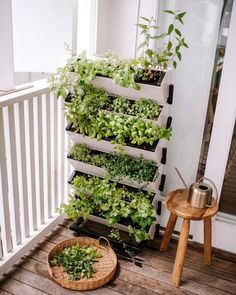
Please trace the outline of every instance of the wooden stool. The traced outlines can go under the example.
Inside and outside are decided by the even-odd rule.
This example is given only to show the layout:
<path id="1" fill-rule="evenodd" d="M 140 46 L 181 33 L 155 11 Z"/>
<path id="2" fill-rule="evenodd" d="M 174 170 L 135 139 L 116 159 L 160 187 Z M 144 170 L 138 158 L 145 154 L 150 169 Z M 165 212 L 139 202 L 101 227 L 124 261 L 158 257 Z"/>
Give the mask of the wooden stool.
<path id="1" fill-rule="evenodd" d="M 204 260 L 205 264 L 210 265 L 211 263 L 211 253 L 212 249 L 211 232 L 211 219 L 216 213 L 218 209 L 218 204 L 216 204 L 210 208 L 195 208 L 190 205 L 187 201 L 188 195 L 188 191 L 185 189 L 178 189 L 171 192 L 166 196 L 166 205 L 169 211 L 170 211 L 170 215 L 166 229 L 161 243 L 160 250 L 162 252 L 166 251 L 178 217 L 183 217 L 183 222 L 180 235 L 173 271 L 172 278 L 173 285 L 177 287 L 180 285 L 184 261 L 185 256 L 187 247 L 188 238 L 190 227 L 190 220 L 204 220 Z"/>

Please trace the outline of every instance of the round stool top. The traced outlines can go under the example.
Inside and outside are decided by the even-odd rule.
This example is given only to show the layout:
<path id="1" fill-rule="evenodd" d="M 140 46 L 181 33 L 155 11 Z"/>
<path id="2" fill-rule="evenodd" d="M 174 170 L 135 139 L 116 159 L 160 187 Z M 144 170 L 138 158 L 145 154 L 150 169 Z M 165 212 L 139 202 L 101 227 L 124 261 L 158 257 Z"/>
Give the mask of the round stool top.
<path id="1" fill-rule="evenodd" d="M 209 208 L 196 208 L 187 202 L 188 195 L 188 191 L 185 189 L 178 189 L 173 191 L 172 191 L 166 195 L 166 205 L 169 211 L 174 214 L 180 217 L 187 219 L 198 220 L 202 220 L 208 218 L 209 218 L 215 215 L 218 209 L 218 204 L 216 203 L 213 207 Z"/>

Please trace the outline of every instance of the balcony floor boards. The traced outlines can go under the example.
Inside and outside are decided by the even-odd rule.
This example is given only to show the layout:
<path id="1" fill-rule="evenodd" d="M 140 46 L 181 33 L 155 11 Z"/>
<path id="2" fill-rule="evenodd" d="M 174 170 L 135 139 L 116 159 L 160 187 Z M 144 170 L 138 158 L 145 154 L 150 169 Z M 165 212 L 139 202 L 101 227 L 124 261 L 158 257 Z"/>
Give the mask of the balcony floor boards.
<path id="1" fill-rule="evenodd" d="M 203 264 L 203 255 L 200 248 L 193 244 L 188 247 L 184 267 L 182 278 L 182 283 L 180 288 L 173 287 L 171 283 L 172 270 L 176 251 L 176 242 L 172 241 L 169 246 L 169 250 L 165 253 L 161 253 L 157 250 L 145 249 L 140 255 L 145 261 L 142 268 L 136 266 L 129 262 L 120 260 L 118 269 L 114 279 L 104 287 L 91 291 L 76 292 L 71 290 L 64 289 L 53 282 L 48 276 L 46 263 L 48 253 L 52 246 L 56 243 L 72 236 L 72 232 L 68 228 L 68 222 L 61 225 L 49 236 L 26 256 L 5 275 L 0 281 L 0 295 L 7 295 L 11 294 L 18 295 L 43 295 L 47 294 L 54 295 L 86 294 L 91 295 L 117 295 L 124 294 L 129 295 L 133 294 L 140 295 L 171 294 L 184 294 L 188 295 L 197 294 L 208 295 L 212 294 L 216 295 L 223 294 L 236 294 L 236 261 L 235 256 L 227 255 L 224 257 L 218 257 L 217 251 L 213 256 L 213 261 L 212 266 L 208 267 Z M 159 246 L 160 239 L 152 241 L 152 245 Z"/>

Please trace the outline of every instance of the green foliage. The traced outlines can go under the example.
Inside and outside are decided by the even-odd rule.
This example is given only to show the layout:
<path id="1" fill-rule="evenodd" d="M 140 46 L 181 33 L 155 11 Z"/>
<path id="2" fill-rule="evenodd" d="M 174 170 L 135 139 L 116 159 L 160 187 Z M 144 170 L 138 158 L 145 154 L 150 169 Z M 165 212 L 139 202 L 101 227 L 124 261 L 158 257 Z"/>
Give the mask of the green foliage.
<path id="1" fill-rule="evenodd" d="M 74 189 L 74 193 L 69 200 L 69 204 L 62 204 L 60 208 L 60 212 L 64 212 L 68 217 L 75 219 L 81 216 L 85 219 L 88 215 L 84 214 L 84 208 L 87 208 L 87 214 L 98 213 L 101 217 L 105 218 L 110 226 L 113 226 L 123 218 L 127 218 L 131 220 L 131 223 L 129 227 L 129 232 L 134 235 L 137 242 L 139 242 L 143 239 L 148 239 L 149 235 L 147 231 L 149 227 L 152 223 L 156 215 L 155 210 L 150 203 L 150 199 L 153 195 L 152 193 L 139 191 L 128 191 L 126 187 L 117 187 L 117 184 L 106 179 L 101 179 L 94 176 L 88 176 L 80 175 L 75 177 L 73 183 Z M 85 200 L 85 196 L 87 196 L 87 200 Z M 90 207 L 88 208 L 88 203 Z"/>
<path id="2" fill-rule="evenodd" d="M 159 104 L 152 100 L 144 98 L 140 98 L 139 100 L 135 100 L 132 104 L 131 101 L 126 98 L 122 96 L 117 96 L 114 100 L 110 102 L 109 108 L 114 111 L 118 113 L 128 114 L 129 115 L 133 115 L 139 118 L 143 118 L 152 120 L 158 117 L 159 114 L 161 110 L 161 108 Z"/>
<path id="3" fill-rule="evenodd" d="M 96 248 L 88 246 L 81 246 L 79 244 L 69 247 L 63 249 L 59 255 L 55 255 L 50 261 L 50 267 L 62 266 L 64 271 L 69 275 L 69 280 L 79 280 L 83 278 L 91 278 L 96 271 L 93 266 L 95 262 L 97 262 L 101 255 Z"/>
<path id="4" fill-rule="evenodd" d="M 50 77 L 51 87 L 52 91 L 54 91 L 57 97 L 61 96 L 65 99 L 69 93 L 76 94 L 76 89 L 90 84 L 93 79 L 98 75 L 109 77 L 113 80 L 113 82 L 123 87 L 132 87 L 137 90 L 141 88 L 137 82 L 140 78 L 144 80 L 149 80 L 156 77 L 154 76 L 159 74 L 152 71 L 167 69 L 171 64 L 175 69 L 177 65 L 177 60 L 182 61 L 181 49 L 184 47 L 189 48 L 180 30 L 176 25 L 176 22 L 183 24 L 183 19 L 185 15 L 185 12 L 175 12 L 167 9 L 166 13 L 170 14 L 173 18 L 172 22 L 168 27 L 167 32 L 158 35 L 156 32 L 159 29 L 154 18 L 141 17 L 142 23 L 136 24 L 141 30 L 141 34 L 145 40 L 137 47 L 140 51 L 142 48 L 142 55 L 138 58 L 131 58 L 127 59 L 121 58 L 110 52 L 104 54 L 94 59 L 87 59 L 85 51 L 78 57 L 74 57 L 70 58 L 65 66 L 58 69 L 57 74 Z M 165 41 L 164 49 L 155 51 L 150 48 L 150 40 L 156 40 L 160 39 Z"/>
<path id="5" fill-rule="evenodd" d="M 175 69 L 177 66 L 177 60 L 181 61 L 181 52 L 180 52 L 183 47 L 188 48 L 188 46 L 183 36 L 176 23 L 180 22 L 183 26 L 183 19 L 186 13 L 186 12 L 175 11 L 169 10 L 163 11 L 172 16 L 172 21 L 169 25 L 166 32 L 159 34 L 157 32 L 159 28 L 156 21 L 154 17 L 148 18 L 141 17 L 142 23 L 136 24 L 141 30 L 140 35 L 142 35 L 144 40 L 138 47 L 137 49 L 142 51 L 141 57 L 139 59 L 141 65 L 145 70 L 141 77 L 144 81 L 153 77 L 152 69 L 154 69 L 158 66 L 159 69 L 166 69 L 172 65 Z M 161 51 L 160 49 L 156 51 L 150 48 L 150 40 L 164 40 L 165 47 Z"/>
<path id="6" fill-rule="evenodd" d="M 73 128 L 81 134 L 90 136 L 92 138 L 96 138 L 99 140 L 106 139 L 111 140 L 111 143 L 125 144 L 130 143 L 137 145 L 147 144 L 151 146 L 158 140 L 164 138 L 170 140 L 172 128 L 168 128 L 162 127 L 151 122 L 147 122 L 142 119 L 135 117 L 129 117 L 125 115 L 121 114 L 115 114 L 102 111 L 99 111 L 97 117 L 93 117 L 85 116 L 81 121 L 81 117 L 74 113 L 71 119 L 68 115 L 68 121 L 73 123 Z"/>
<path id="7" fill-rule="evenodd" d="M 99 154 L 85 146 L 80 144 L 74 144 L 70 149 L 70 155 L 73 159 L 87 163 L 96 166 L 105 168 L 108 176 L 112 178 L 118 177 L 119 179 L 126 176 L 132 180 L 136 180 L 140 183 L 143 182 L 147 183 L 154 180 L 157 168 L 154 161 L 144 159 L 142 156 L 136 158 L 129 155 L 108 154 L 99 152 Z"/>

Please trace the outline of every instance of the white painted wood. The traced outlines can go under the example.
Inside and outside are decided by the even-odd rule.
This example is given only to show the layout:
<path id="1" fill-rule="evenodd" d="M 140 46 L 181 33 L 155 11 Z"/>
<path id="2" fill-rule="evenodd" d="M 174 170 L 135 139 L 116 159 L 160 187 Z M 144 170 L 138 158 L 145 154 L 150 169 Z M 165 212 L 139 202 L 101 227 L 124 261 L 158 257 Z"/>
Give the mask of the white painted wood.
<path id="1" fill-rule="evenodd" d="M 9 191 L 10 201 L 12 205 L 11 215 L 12 217 L 12 230 L 13 246 L 20 244 L 22 239 L 21 234 L 21 228 L 24 226 L 21 224 L 20 213 L 19 192 L 18 177 L 19 169 L 18 171 L 17 155 L 16 148 L 17 150 L 16 141 L 15 120 L 14 105 L 8 106 L 8 130 L 10 139 L 11 140 L 7 141 L 6 150 L 7 159 L 9 166 L 9 172 L 8 176 L 9 186 Z"/>
<path id="2" fill-rule="evenodd" d="M 62 202 L 64 202 L 64 197 L 65 199 L 64 193 L 65 187 L 65 159 L 66 155 L 65 146 L 65 124 L 64 109 L 63 98 L 61 97 L 59 98 L 58 99 L 58 179 L 59 189 L 58 194 L 59 196 L 58 205 Z"/>
<path id="3" fill-rule="evenodd" d="M 38 226 L 37 219 L 37 212 L 36 191 L 36 175 L 35 170 L 36 172 L 35 161 L 35 151 L 34 140 L 35 136 L 34 123 L 34 116 L 35 118 L 34 109 L 34 103 L 33 99 L 29 99 L 28 102 L 28 135 L 27 133 L 30 150 L 30 158 L 28 159 L 30 164 L 30 180 L 29 178 L 31 188 L 31 192 L 32 210 L 32 219 L 33 230 L 36 230 Z"/>
<path id="4" fill-rule="evenodd" d="M 45 173 L 44 186 L 47 189 L 45 193 L 47 200 L 47 207 L 48 211 L 47 213 L 47 217 L 51 217 L 53 215 L 52 208 L 52 190 L 51 163 L 51 101 L 50 94 L 48 91 L 46 94 L 46 99 L 45 103 L 46 111 L 45 110 L 46 118 L 45 122 L 46 128 L 45 126 L 46 136 L 46 141 L 45 143 L 46 147 L 44 151 L 45 152 L 46 162 Z"/>
<path id="5" fill-rule="evenodd" d="M 97 150 L 108 153 L 117 151 L 116 146 L 115 144 L 111 144 L 109 141 L 103 140 L 97 141 L 97 139 L 92 139 L 87 136 L 84 136 L 75 132 L 67 131 L 68 134 L 75 143 L 79 143 L 87 145 L 89 148 Z M 162 156 L 162 148 L 165 147 L 166 140 L 162 138 L 158 143 L 156 148 L 154 152 L 149 151 L 141 149 L 134 147 L 127 146 L 123 146 L 123 148 L 126 154 L 136 157 L 143 155 L 145 159 L 150 160 L 152 160 L 158 163 L 159 163 Z"/>
<path id="6" fill-rule="evenodd" d="M 0 276 L 6 273 L 11 267 L 13 265 L 19 261 L 24 255 L 35 247 L 41 240 L 45 238 L 46 235 L 50 233 L 51 230 L 64 220 L 64 215 L 58 215 L 58 214 L 53 218 L 52 218 L 46 223 L 40 226 L 39 227 L 37 231 L 36 231 L 20 245 L 16 246 L 11 252 L 2 259 L 0 261 Z"/>
<path id="7" fill-rule="evenodd" d="M 155 192 L 157 191 L 160 183 L 160 179 L 162 167 L 162 165 L 158 168 L 159 177 L 157 177 L 156 181 L 150 182 L 148 184 L 144 183 L 140 183 L 131 179 L 130 180 L 127 176 L 121 179 L 117 178 L 113 178 L 120 183 L 134 187 L 143 189 L 148 191 Z M 76 171 L 80 171 L 84 173 L 104 178 L 106 175 L 106 169 L 102 168 L 85 163 L 80 161 L 74 160 L 69 158 L 68 160 L 74 168 Z"/>
<path id="8" fill-rule="evenodd" d="M 47 79 L 43 79 L 32 83 L 28 83 L 20 86 L 25 88 L 26 89 L 22 90 L 5 95 L 0 97 L 0 106 L 3 107 L 11 105 L 15 103 L 18 103 L 24 100 L 26 100 L 35 96 L 41 95 L 45 93 L 50 91 L 50 85 L 47 81 Z M 18 87 L 16 87 L 16 90 L 18 90 Z"/>
<path id="9" fill-rule="evenodd" d="M 45 162 L 44 164 L 43 147 L 43 124 L 42 103 L 42 99 L 43 101 L 42 95 L 38 95 L 35 100 L 37 108 L 37 114 L 35 130 L 37 133 L 36 138 L 37 136 L 37 140 L 35 140 L 35 155 L 37 163 L 36 168 L 38 168 L 36 181 L 38 194 L 36 195 L 38 199 L 38 203 L 40 210 L 40 221 L 39 219 L 40 224 L 44 223 L 45 221 L 44 207 L 45 203 L 44 188 L 44 168 Z"/>
<path id="10" fill-rule="evenodd" d="M 5 90 L 14 89 L 14 66 L 13 47 L 13 43 L 12 20 L 12 2 L 8 0 L 1 0 L 0 3 L 0 44 L 1 44 L 0 49 L 0 90 Z"/>
<path id="11" fill-rule="evenodd" d="M 3 111 L 1 107 L 0 108 L 0 131 L 1 129 L 0 136 L 1 147 L 0 152 L 0 218 L 1 236 L 3 251 L 3 255 L 4 255 L 9 252 L 12 248 L 11 233 L 10 214 L 9 207 L 8 189 L 7 170 L 6 154 L 5 139 L 5 131 L 3 117 Z"/>
<path id="12" fill-rule="evenodd" d="M 160 104 L 162 105 L 166 104 L 169 93 L 169 86 L 171 79 L 171 70 L 168 70 L 165 75 L 162 81 L 161 86 L 156 86 L 137 83 L 141 86 L 141 90 L 136 90 L 131 87 L 127 88 L 118 85 L 113 82 L 110 78 L 102 77 L 96 77 L 92 82 L 92 84 L 96 87 L 104 89 L 109 93 L 128 97 L 134 99 L 138 99 L 143 97 L 155 100 Z"/>
<path id="13" fill-rule="evenodd" d="M 26 154 L 25 131 L 25 123 L 24 119 L 25 115 L 24 106 L 24 101 L 15 105 L 17 106 L 16 127 L 17 148 L 18 154 L 17 154 L 19 169 L 19 175 L 18 173 L 19 181 L 19 187 L 20 209 L 20 217 L 22 220 L 23 227 L 22 230 L 22 238 L 28 237 L 30 235 L 30 231 L 29 224 L 30 224 L 29 217 L 29 206 L 28 193 L 27 182 L 26 159 Z"/>
<path id="14" fill-rule="evenodd" d="M 220 195 L 225 175 L 225 171 L 228 159 L 236 116 L 235 84 L 234 75 L 231 73 L 234 73 L 236 65 L 236 42 L 235 38 L 236 32 L 236 4 L 234 1 L 227 43 L 223 70 L 220 85 L 216 109 L 208 155 L 205 172 L 205 176 L 213 180 L 217 187 L 219 194 Z M 220 213 L 218 218 L 218 214 L 213 223 L 213 246 L 235 253 L 236 253 L 236 244 L 234 238 L 236 234 L 236 222 L 232 222 L 233 218 L 228 218 L 220 219 Z M 202 243 L 203 231 L 202 229 L 198 224 L 194 228 L 194 240 Z"/>

